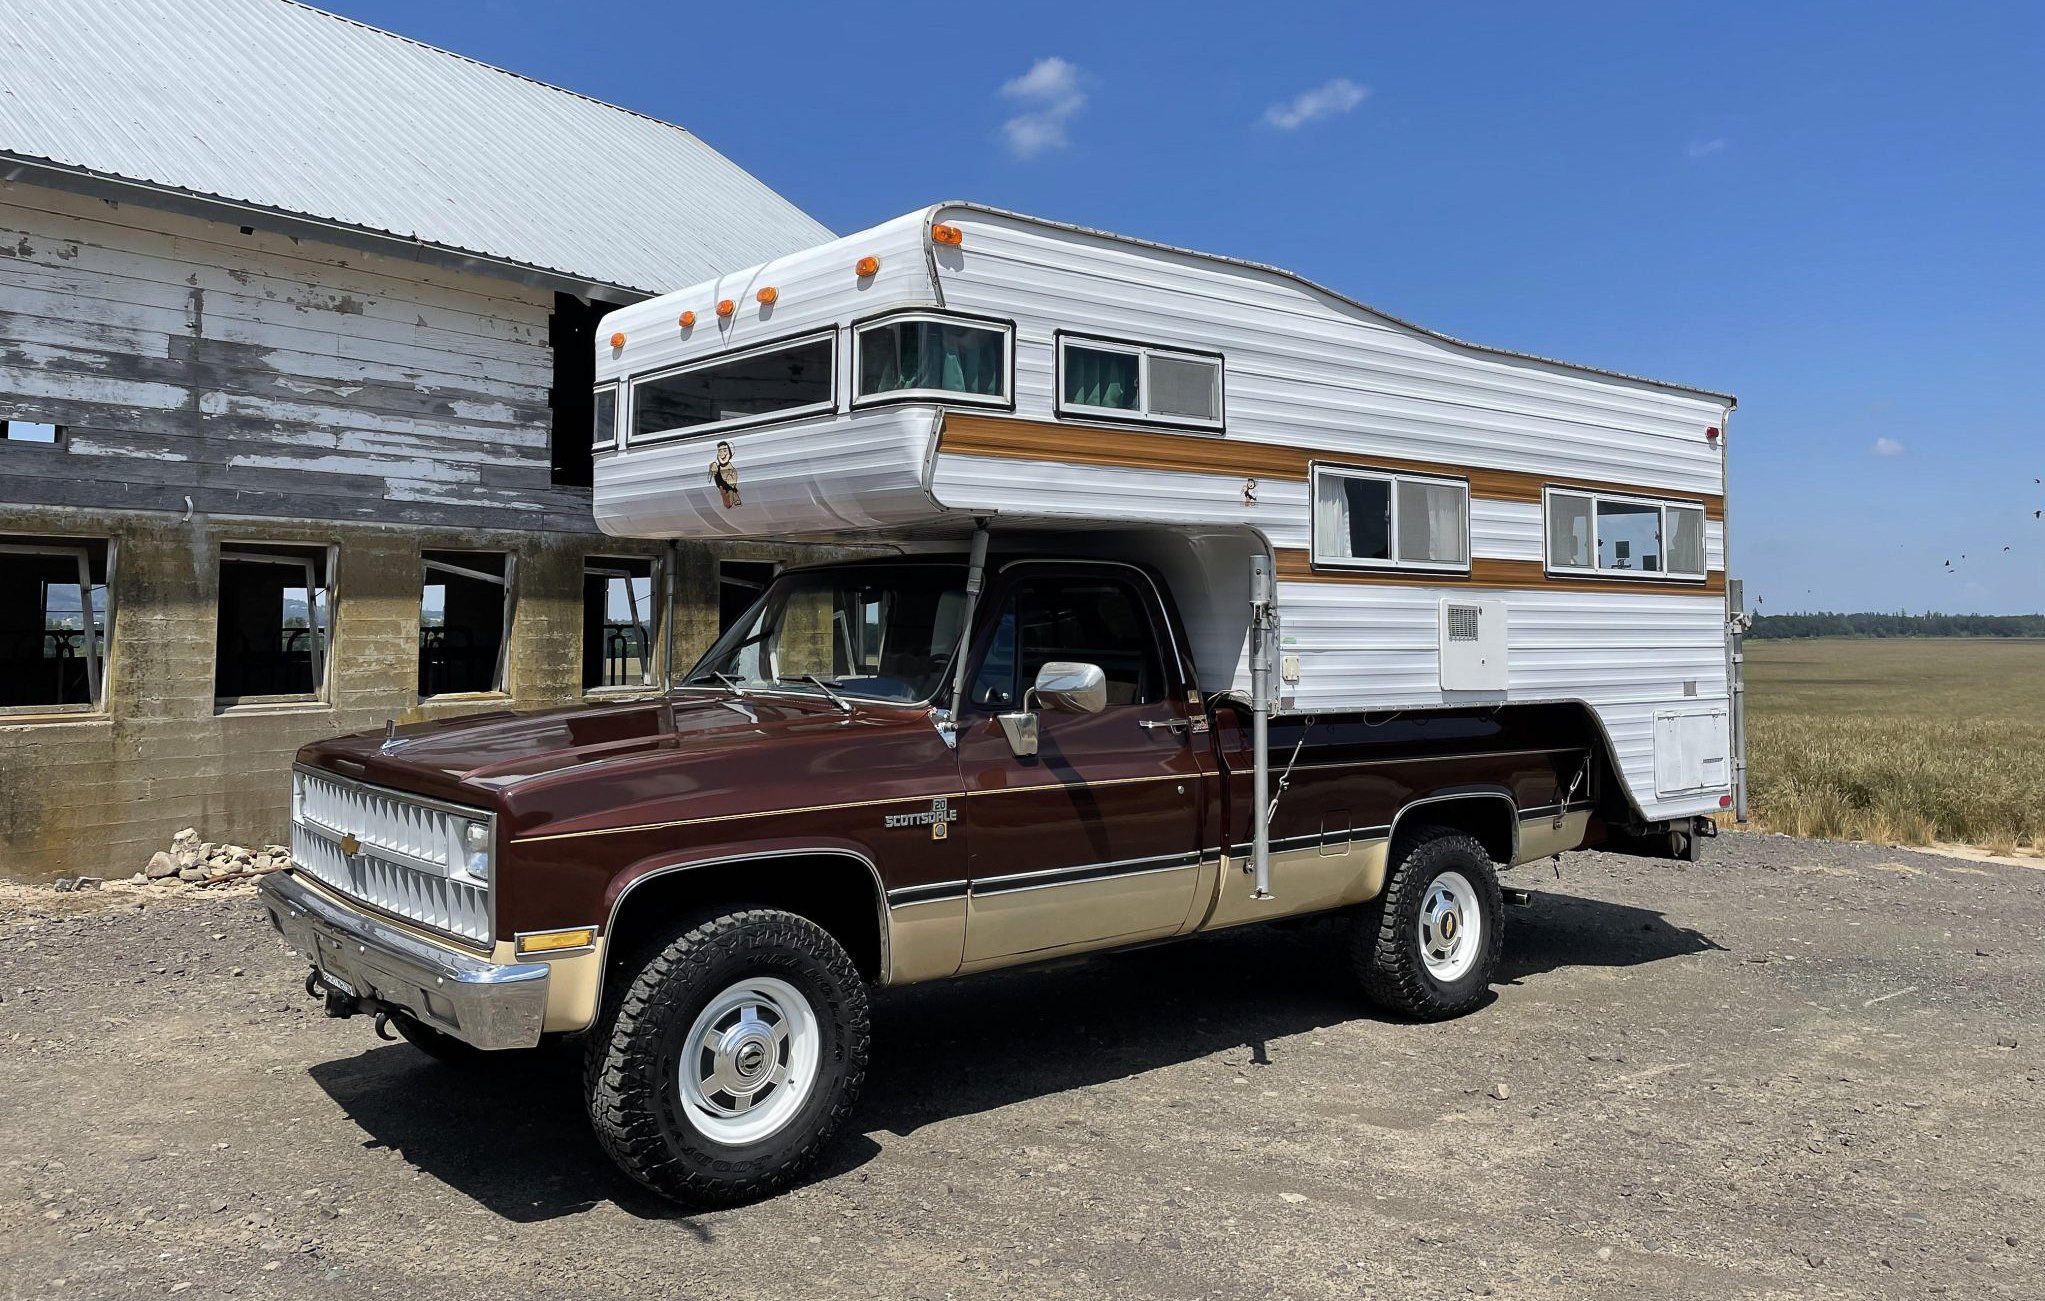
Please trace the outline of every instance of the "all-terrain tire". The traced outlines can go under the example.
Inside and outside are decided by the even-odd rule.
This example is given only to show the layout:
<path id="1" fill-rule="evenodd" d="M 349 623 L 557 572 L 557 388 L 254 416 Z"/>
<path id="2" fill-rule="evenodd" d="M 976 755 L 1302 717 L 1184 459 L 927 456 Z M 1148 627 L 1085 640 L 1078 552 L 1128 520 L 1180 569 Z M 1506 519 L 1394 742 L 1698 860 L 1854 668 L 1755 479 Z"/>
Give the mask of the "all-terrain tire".
<path id="1" fill-rule="evenodd" d="M 445 1065 L 465 1070 L 476 1069 L 489 1059 L 502 1055 L 483 1050 L 425 1024 L 404 1013 L 392 1012 L 388 1022 L 411 1045 Z"/>
<path id="2" fill-rule="evenodd" d="M 1496 868 L 1487 851 L 1473 836 L 1447 827 L 1424 827 L 1401 837 L 1392 849 L 1396 856 L 1381 894 L 1360 910 L 1350 944 L 1350 961 L 1367 997 L 1381 1009 L 1413 1020 L 1434 1021 L 1460 1016 L 1483 1003 L 1495 974 L 1503 942 L 1503 901 Z M 1450 963 L 1430 963 L 1423 937 L 1423 917 L 1441 896 L 1444 883 L 1458 896 L 1468 887 L 1466 906 L 1457 911 L 1457 923 L 1470 947 L 1466 954 L 1458 950 Z M 1475 937 L 1467 934 L 1469 915 L 1479 923 Z"/>
<path id="3" fill-rule="evenodd" d="M 817 1159 L 845 1121 L 857 1099 L 868 1058 L 870 1032 L 867 989 L 844 947 L 815 922 L 777 909 L 744 908 L 694 920 L 650 956 L 607 1005 L 587 1041 L 584 1080 L 589 1115 L 599 1142 L 625 1172 L 651 1190 L 688 1207 L 703 1208 L 754 1200 L 785 1187 Z M 702 1099 L 684 1096 L 682 1075 L 703 1060 L 702 1050 L 690 1051 L 689 1038 L 713 1006 L 752 982 L 764 982 L 799 995 L 812 1015 L 814 1075 L 798 1110 L 771 1132 L 749 1141 L 725 1142 L 706 1130 Z"/>

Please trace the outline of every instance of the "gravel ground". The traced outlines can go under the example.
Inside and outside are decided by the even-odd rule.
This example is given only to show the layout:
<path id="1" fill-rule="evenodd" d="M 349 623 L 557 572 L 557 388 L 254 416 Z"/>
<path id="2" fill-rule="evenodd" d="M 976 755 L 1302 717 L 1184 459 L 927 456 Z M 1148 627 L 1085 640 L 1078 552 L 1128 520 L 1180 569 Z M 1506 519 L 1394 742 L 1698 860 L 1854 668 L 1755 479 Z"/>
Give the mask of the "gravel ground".
<path id="1" fill-rule="evenodd" d="M 763 1205 L 686 1218 L 613 1173 L 582 1120 L 572 1054 L 516 1058 L 469 1077 L 371 1035 L 367 1021 L 327 1022 L 299 992 L 300 970 L 242 897 L 172 901 L 15 894 L 0 919 L 0 1293 L 21 1297 L 701 1296 L 1644 1297 L 2045 1296 L 2045 872 L 1859 846 L 1731 835 L 1696 866 L 1581 854 L 1513 874 L 1535 902 L 1510 912 L 1504 976 L 1493 1003 L 1457 1023 L 1415 1027 L 1374 1018 L 1348 991 L 1329 926 L 1265 930 L 879 996 L 875 1065 L 853 1126 L 812 1182 Z"/>

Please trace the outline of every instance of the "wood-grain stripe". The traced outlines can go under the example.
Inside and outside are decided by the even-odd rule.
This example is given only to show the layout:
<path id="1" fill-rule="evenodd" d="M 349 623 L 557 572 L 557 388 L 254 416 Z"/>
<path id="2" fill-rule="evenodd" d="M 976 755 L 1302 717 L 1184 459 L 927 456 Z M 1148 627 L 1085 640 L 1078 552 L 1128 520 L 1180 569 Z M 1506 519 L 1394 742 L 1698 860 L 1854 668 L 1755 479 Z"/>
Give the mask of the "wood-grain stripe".
<path id="1" fill-rule="evenodd" d="M 1703 580 L 1597 578 L 1549 575 L 1541 562 L 1475 557 L 1469 575 L 1391 570 L 1316 569 L 1306 549 L 1275 549 L 1277 577 L 1282 581 L 1330 584 L 1351 584 L 1559 591 L 1572 590 L 1636 594 L 1697 595 L 1723 596 L 1727 588 L 1724 570 L 1711 570 Z"/>
<path id="2" fill-rule="evenodd" d="M 1062 424 L 955 412 L 946 415 L 940 437 L 940 452 L 1013 459 L 1053 461 L 1118 468 L 1235 475 L 1270 480 L 1307 481 L 1314 460 L 1399 472 L 1448 476 L 1467 480 L 1473 498 L 1539 504 L 1546 486 L 1703 502 L 1708 518 L 1725 519 L 1724 495 L 1679 493 L 1665 488 L 1359 454 L 1335 448 L 1304 448 L 1205 435 Z"/>

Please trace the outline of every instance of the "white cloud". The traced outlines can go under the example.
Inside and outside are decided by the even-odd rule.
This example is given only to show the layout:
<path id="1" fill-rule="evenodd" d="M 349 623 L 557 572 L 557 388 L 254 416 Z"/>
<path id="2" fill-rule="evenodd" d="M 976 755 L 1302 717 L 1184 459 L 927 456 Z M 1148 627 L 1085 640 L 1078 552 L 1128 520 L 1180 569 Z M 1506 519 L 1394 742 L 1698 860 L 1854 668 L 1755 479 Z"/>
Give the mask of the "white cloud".
<path id="1" fill-rule="evenodd" d="M 1897 457 L 1904 454 L 1905 449 L 1902 443 L 1889 437 L 1878 437 L 1871 448 L 1874 455 L 1885 457 Z"/>
<path id="2" fill-rule="evenodd" d="M 1311 121 L 1348 112 L 1358 106 L 1370 93 L 1368 89 L 1345 78 L 1337 77 L 1316 88 L 1303 92 L 1287 103 L 1275 104 L 1265 110 L 1264 123 L 1282 130 L 1293 130 Z"/>
<path id="3" fill-rule="evenodd" d="M 1086 97 L 1080 86 L 1080 71 L 1071 63 L 1056 56 L 1040 59 L 1022 75 L 1007 82 L 1001 89 L 1002 96 L 1019 104 L 1025 110 L 1004 123 L 1003 130 L 1012 152 L 1027 159 L 1051 148 L 1067 145 L 1066 124 L 1085 105 Z"/>
<path id="4" fill-rule="evenodd" d="M 1686 146 L 1686 155 L 1692 159 L 1702 159 L 1719 153 L 1727 148 L 1728 143 L 1723 137 L 1714 137 L 1709 139 L 1695 140 Z"/>

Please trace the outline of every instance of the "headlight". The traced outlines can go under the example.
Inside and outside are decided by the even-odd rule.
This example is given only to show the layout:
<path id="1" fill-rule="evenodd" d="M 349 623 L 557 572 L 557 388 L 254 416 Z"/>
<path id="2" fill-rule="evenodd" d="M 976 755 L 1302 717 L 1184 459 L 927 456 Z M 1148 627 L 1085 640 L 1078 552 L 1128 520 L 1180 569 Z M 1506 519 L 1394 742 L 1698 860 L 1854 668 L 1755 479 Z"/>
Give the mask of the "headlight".
<path id="1" fill-rule="evenodd" d="M 491 835 L 488 823 L 469 821 L 463 827 L 464 870 L 471 876 L 479 880 L 488 880 L 491 866 Z"/>

